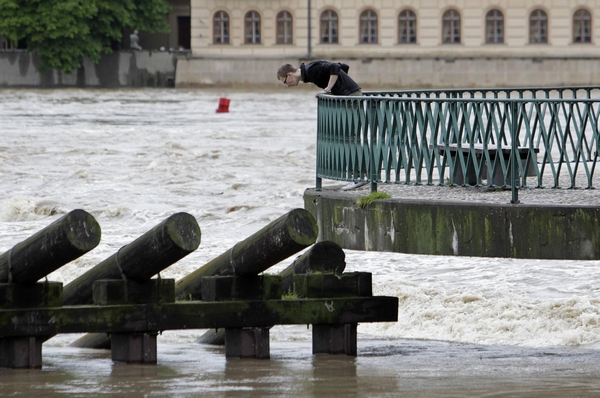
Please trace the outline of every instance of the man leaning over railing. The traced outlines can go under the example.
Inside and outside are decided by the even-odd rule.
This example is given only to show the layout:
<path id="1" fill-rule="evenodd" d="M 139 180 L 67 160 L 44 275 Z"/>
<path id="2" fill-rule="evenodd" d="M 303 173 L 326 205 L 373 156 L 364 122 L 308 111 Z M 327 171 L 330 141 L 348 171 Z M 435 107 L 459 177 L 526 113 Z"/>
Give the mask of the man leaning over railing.
<path id="1" fill-rule="evenodd" d="M 281 82 L 288 87 L 293 87 L 298 86 L 299 82 L 311 83 L 324 90 L 315 95 L 326 94 L 341 96 L 362 96 L 362 88 L 348 75 L 349 65 L 342 63 L 334 63 L 322 60 L 318 60 L 308 64 L 302 63 L 298 69 L 291 64 L 285 64 L 280 67 L 277 72 L 277 77 Z M 368 181 L 362 181 L 356 180 L 341 189 L 346 190 L 351 190 L 368 184 Z"/>

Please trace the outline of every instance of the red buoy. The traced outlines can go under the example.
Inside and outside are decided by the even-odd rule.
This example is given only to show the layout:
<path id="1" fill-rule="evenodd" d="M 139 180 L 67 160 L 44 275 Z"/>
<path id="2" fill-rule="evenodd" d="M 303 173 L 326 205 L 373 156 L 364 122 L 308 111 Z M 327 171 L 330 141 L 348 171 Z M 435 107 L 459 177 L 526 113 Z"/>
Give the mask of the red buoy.
<path id="1" fill-rule="evenodd" d="M 220 98 L 219 101 L 218 109 L 215 111 L 218 113 L 222 113 L 229 112 L 229 108 L 230 100 L 226 98 Z"/>

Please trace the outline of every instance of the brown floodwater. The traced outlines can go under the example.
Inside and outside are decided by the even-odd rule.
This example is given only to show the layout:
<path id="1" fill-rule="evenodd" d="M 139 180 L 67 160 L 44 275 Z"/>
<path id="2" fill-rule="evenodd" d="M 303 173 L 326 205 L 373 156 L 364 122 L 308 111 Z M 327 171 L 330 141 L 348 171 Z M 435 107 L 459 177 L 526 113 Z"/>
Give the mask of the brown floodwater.
<path id="1" fill-rule="evenodd" d="M 114 397 L 126 396 L 135 397 L 298 397 L 456 397 L 591 397 L 600 395 L 600 350 L 581 348 L 533 348 L 509 346 L 460 344 L 438 341 L 381 339 L 374 336 L 359 336 L 358 357 L 312 355 L 310 338 L 300 340 L 293 334 L 291 340 L 271 341 L 271 360 L 225 360 L 223 348 L 193 343 L 179 344 L 159 343 L 157 366 L 113 364 L 108 350 L 95 350 L 56 346 L 45 347 L 43 351 L 43 368 L 39 370 L 0 369 L 0 397 L 87 397 L 91 396 Z"/>

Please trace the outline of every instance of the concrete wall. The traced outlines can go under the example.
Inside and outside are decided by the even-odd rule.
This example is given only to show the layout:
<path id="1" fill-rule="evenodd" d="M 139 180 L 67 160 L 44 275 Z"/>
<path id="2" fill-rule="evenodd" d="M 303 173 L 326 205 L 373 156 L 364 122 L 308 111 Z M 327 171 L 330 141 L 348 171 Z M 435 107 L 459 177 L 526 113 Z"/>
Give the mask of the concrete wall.
<path id="1" fill-rule="evenodd" d="M 483 87 L 518 87 L 580 85 L 600 85 L 600 57 L 564 58 L 515 58 L 430 57 L 426 58 L 335 58 L 331 59 L 350 64 L 350 75 L 364 88 L 392 89 L 397 88 L 460 88 Z M 180 59 L 177 68 L 176 83 L 178 87 L 212 85 L 235 85 L 242 84 L 269 85 L 277 87 L 282 85 L 276 78 L 276 71 L 281 64 L 290 63 L 297 65 L 307 61 L 296 58 L 252 58 L 217 57 L 195 58 Z"/>
<path id="2" fill-rule="evenodd" d="M 21 51 L 0 51 L 0 87 L 39 87 L 43 88 L 56 87 L 170 87 L 174 86 L 174 82 L 178 53 L 141 51 L 124 51 L 103 56 L 101 60 L 97 65 L 88 60 L 84 60 L 83 67 L 72 73 L 68 74 L 56 71 L 38 72 L 39 62 L 37 54 Z"/>
<path id="3" fill-rule="evenodd" d="M 551 206 L 484 204 L 470 204 L 462 202 L 416 201 L 387 199 L 375 201 L 363 210 L 356 205 L 357 196 L 353 194 L 330 190 L 316 191 L 308 188 L 304 195 L 305 208 L 316 218 L 319 229 L 318 241 L 331 240 L 348 249 L 359 250 L 396 252 L 419 254 L 546 259 L 600 259 L 600 206 Z"/>

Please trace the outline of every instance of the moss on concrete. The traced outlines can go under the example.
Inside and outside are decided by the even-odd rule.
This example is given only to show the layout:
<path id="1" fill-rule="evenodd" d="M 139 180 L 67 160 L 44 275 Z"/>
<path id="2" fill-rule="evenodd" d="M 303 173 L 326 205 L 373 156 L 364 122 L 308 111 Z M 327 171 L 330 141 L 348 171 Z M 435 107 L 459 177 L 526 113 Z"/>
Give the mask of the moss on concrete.
<path id="1" fill-rule="evenodd" d="M 330 240 L 347 249 L 384 251 L 423 254 L 552 259 L 600 259 L 600 206 L 555 206 L 472 203 L 444 201 L 388 200 L 373 202 L 363 210 L 358 207 L 354 196 L 335 190 L 316 191 L 309 188 L 304 194 L 305 208 L 314 215 L 319 225 L 319 240 Z"/>

